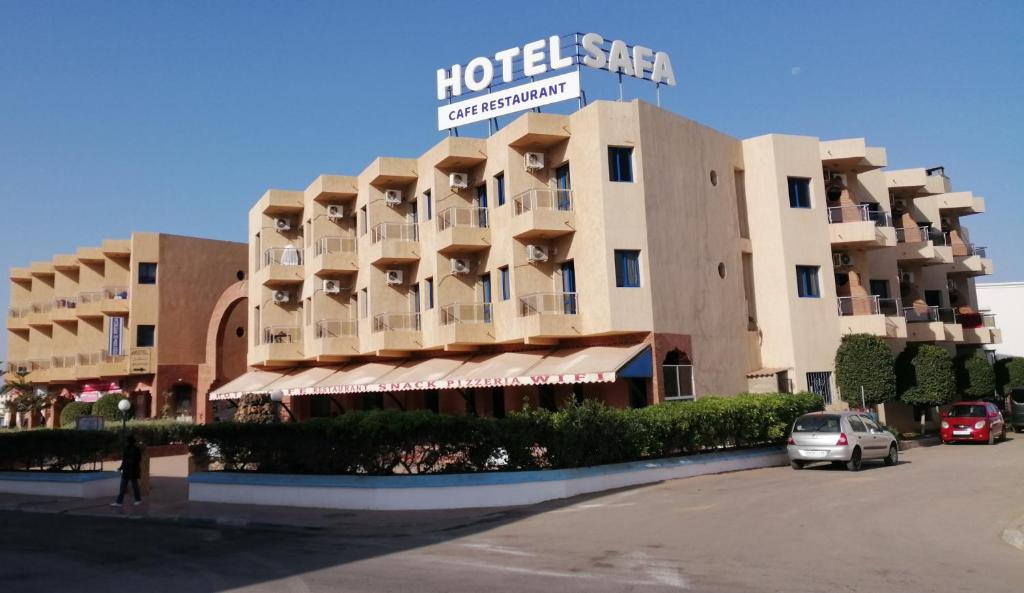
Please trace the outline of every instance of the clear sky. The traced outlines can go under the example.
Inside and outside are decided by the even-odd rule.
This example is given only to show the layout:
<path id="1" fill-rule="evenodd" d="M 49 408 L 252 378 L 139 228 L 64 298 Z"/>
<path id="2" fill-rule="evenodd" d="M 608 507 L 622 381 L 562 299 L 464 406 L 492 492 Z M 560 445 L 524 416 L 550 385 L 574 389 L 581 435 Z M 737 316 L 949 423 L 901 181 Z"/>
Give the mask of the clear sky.
<path id="1" fill-rule="evenodd" d="M 269 187 L 302 189 L 320 173 L 357 174 L 377 155 L 416 156 L 443 137 L 436 129 L 435 69 L 554 34 L 588 30 L 671 53 L 679 86 L 662 92 L 662 106 L 739 138 L 774 132 L 812 135 L 826 139 L 864 136 L 871 145 L 886 147 L 891 168 L 944 165 L 955 187 L 986 197 L 988 213 L 967 219 L 972 234 L 995 259 L 996 280 L 1024 280 L 1020 242 L 1024 212 L 1021 202 L 1024 83 L 1024 2 L 817 2 L 510 1 L 506 2 L 286 2 L 282 1 L 68 2 L 0 0 L 0 270 L 141 230 L 244 241 L 247 209 Z M 591 98 L 614 98 L 598 72 L 585 76 L 599 90 Z M 654 100 L 648 87 L 628 84 L 626 96 Z M 0 307 L 7 308 L 7 282 L 2 283 Z"/>

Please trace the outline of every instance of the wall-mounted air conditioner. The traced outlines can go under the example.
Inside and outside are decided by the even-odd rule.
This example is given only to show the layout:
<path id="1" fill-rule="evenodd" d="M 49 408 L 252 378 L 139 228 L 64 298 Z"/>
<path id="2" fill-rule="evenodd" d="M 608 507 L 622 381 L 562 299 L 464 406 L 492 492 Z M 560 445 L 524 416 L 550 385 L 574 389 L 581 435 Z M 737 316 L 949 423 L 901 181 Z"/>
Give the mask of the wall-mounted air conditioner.
<path id="1" fill-rule="evenodd" d="M 339 280 L 329 279 L 324 279 L 322 285 L 323 291 L 328 294 L 339 294 L 341 291 L 341 286 Z"/>
<path id="2" fill-rule="evenodd" d="M 332 220 L 344 218 L 344 207 L 341 205 L 329 205 L 327 208 L 327 217 Z"/>
<path id="3" fill-rule="evenodd" d="M 402 203 L 403 196 L 401 190 L 388 189 L 390 190 L 385 190 L 384 200 L 385 198 L 385 204 L 389 206 L 396 206 Z"/>
<path id="4" fill-rule="evenodd" d="M 386 281 L 388 285 L 399 285 L 403 283 L 404 274 L 402 270 L 392 270 L 386 270 Z"/>
<path id="5" fill-rule="evenodd" d="M 279 217 L 274 219 L 274 223 L 275 229 L 279 231 L 286 231 L 292 228 L 291 222 L 288 218 Z"/>
<path id="6" fill-rule="evenodd" d="M 471 270 L 470 262 L 468 260 L 461 258 L 454 258 L 450 260 L 450 269 L 452 274 L 460 275 L 463 274 L 468 274 Z"/>
<path id="7" fill-rule="evenodd" d="M 290 301 L 290 292 L 283 290 L 277 290 L 273 292 L 273 302 L 277 304 L 281 304 L 286 303 Z"/>
<path id="8" fill-rule="evenodd" d="M 449 175 L 449 188 L 455 191 L 468 188 L 469 183 L 468 174 L 459 172 L 454 172 Z"/>
<path id="9" fill-rule="evenodd" d="M 534 171 L 543 169 L 545 165 L 545 158 L 543 153 L 533 152 L 525 152 L 525 167 L 527 171 Z"/>
<path id="10" fill-rule="evenodd" d="M 549 256 L 547 246 L 530 244 L 526 246 L 527 256 L 527 262 L 542 262 L 547 261 Z"/>

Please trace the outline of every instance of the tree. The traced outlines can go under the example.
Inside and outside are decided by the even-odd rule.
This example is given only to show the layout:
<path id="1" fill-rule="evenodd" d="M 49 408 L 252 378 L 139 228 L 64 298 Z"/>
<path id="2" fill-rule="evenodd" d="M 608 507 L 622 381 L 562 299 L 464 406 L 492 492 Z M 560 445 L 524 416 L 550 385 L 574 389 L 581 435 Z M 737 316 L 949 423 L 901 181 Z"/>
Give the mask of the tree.
<path id="1" fill-rule="evenodd" d="M 273 423 L 278 421 L 278 417 L 275 413 L 273 402 L 268 395 L 253 395 L 242 396 L 234 416 L 235 421 L 241 422 L 260 423 Z"/>
<path id="2" fill-rule="evenodd" d="M 55 399 L 54 395 L 45 390 L 40 393 L 36 393 L 32 385 L 27 379 L 29 372 L 23 367 L 9 373 L 0 391 L 4 395 L 9 396 L 6 405 L 6 411 L 13 412 L 15 416 L 19 414 L 32 416 L 52 405 Z"/>
<path id="3" fill-rule="evenodd" d="M 940 406 L 953 401 L 956 390 L 956 378 L 953 360 L 949 353 L 937 346 L 926 344 L 919 348 L 912 361 L 915 373 L 916 386 L 908 389 L 900 395 L 900 400 L 907 404 L 921 407 L 920 420 L 923 434 L 925 422 L 925 408 Z"/>
<path id="4" fill-rule="evenodd" d="M 995 373 L 993 367 L 989 361 L 981 355 L 974 355 L 967 358 L 963 363 L 966 385 L 963 390 L 967 394 L 973 398 L 978 399 L 990 398 L 994 395 L 996 387 Z"/>
<path id="5" fill-rule="evenodd" d="M 863 387 L 864 404 L 870 406 L 879 404 L 896 397 L 896 375 L 894 369 L 894 359 L 888 347 L 881 338 L 867 334 L 851 334 L 844 336 L 835 356 L 836 380 L 843 398 L 851 407 L 861 407 Z"/>
<path id="6" fill-rule="evenodd" d="M 1007 364 L 1008 383 L 1010 388 L 1024 388 L 1024 358 L 1014 357 Z"/>
<path id="7" fill-rule="evenodd" d="M 106 420 L 112 422 L 120 421 L 123 417 L 118 407 L 119 402 L 126 397 L 120 393 L 106 393 L 98 398 L 92 408 L 92 414 L 98 416 L 102 417 Z"/>

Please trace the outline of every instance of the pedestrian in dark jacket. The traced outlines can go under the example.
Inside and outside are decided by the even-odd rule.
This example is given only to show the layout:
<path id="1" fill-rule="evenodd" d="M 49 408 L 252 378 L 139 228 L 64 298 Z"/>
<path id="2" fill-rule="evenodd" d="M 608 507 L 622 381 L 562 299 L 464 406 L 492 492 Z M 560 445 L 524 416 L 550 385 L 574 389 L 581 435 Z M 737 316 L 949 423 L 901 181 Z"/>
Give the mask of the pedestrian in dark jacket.
<path id="1" fill-rule="evenodd" d="M 141 474 L 141 470 L 142 452 L 136 441 L 134 435 L 128 435 L 122 457 L 122 463 L 118 470 L 122 472 L 119 493 L 115 503 L 111 503 L 111 506 L 122 507 L 128 484 L 131 484 L 135 499 L 134 506 L 142 504 L 140 492 L 139 481 Z"/>

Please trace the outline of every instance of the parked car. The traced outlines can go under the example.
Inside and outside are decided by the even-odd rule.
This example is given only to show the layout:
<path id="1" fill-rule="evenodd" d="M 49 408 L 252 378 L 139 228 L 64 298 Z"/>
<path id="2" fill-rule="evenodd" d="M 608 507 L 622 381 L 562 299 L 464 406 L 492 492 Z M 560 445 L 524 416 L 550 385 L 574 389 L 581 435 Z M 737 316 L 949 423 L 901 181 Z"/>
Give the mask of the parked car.
<path id="1" fill-rule="evenodd" d="M 1009 399 L 1011 425 L 1014 431 L 1019 431 L 1024 430 L 1024 389 L 1013 389 L 1010 394 Z"/>
<path id="2" fill-rule="evenodd" d="M 817 412 L 802 416 L 795 421 L 788 440 L 787 451 L 793 469 L 802 469 L 809 463 L 827 461 L 837 465 L 844 465 L 849 471 L 859 471 L 864 460 L 880 460 L 889 466 L 898 464 L 898 446 L 895 436 L 864 414 L 856 412 Z"/>
<path id="3" fill-rule="evenodd" d="M 949 410 L 942 412 L 942 417 L 940 433 L 943 443 L 948 444 L 955 442 L 986 442 L 991 445 L 997 440 L 1003 440 L 1006 435 L 1006 426 L 1002 415 L 996 406 L 989 402 L 979 401 L 970 401 L 955 403 Z"/>

